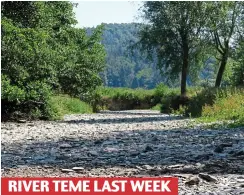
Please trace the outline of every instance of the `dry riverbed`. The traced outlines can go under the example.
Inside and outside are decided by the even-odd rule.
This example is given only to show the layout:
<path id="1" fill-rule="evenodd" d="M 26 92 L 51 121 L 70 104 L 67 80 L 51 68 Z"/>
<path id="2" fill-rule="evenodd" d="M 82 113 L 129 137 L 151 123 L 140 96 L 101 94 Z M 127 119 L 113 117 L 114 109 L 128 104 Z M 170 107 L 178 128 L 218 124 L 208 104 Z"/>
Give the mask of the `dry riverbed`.
<path id="1" fill-rule="evenodd" d="M 2 141 L 1 146 L 2 177 L 38 177 L 66 177 L 101 176 L 112 177 L 116 176 L 123 177 L 139 177 L 150 176 L 154 177 L 175 176 L 179 178 L 179 194 L 222 194 L 233 195 L 244 194 L 244 127 L 232 129 L 211 129 L 196 127 L 189 127 L 189 120 L 173 116 L 164 115 L 154 111 L 135 111 L 108 112 L 86 115 L 70 115 L 65 117 L 64 121 L 52 122 L 39 121 L 29 122 L 21 121 L 17 123 L 2 123 L 1 128 Z"/>

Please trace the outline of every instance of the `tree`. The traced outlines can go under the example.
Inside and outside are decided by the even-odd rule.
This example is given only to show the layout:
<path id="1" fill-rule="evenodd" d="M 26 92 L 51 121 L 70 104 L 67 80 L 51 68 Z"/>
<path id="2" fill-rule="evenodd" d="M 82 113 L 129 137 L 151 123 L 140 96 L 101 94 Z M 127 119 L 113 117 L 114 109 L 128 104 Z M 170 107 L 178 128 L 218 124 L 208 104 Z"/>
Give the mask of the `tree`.
<path id="1" fill-rule="evenodd" d="M 96 28 L 91 36 L 87 36 L 85 29 L 77 29 L 73 27 L 76 22 L 73 11 L 73 4 L 69 2 L 2 2 L 1 47 L 2 54 L 1 58 L 2 66 L 2 91 L 1 96 L 4 107 L 3 111 L 9 112 L 7 110 L 18 111 L 25 113 L 29 113 L 32 109 L 40 111 L 45 115 L 49 111 L 48 106 L 48 101 L 51 94 L 57 92 L 66 93 L 73 96 L 79 96 L 83 93 L 93 90 L 98 85 L 102 83 L 98 73 L 102 70 L 104 66 L 105 52 L 103 46 L 100 44 L 102 31 L 101 27 Z"/>
<path id="2" fill-rule="evenodd" d="M 91 36 L 87 36 L 85 29 L 70 29 L 62 33 L 61 37 L 64 42 L 58 47 L 62 50 L 63 48 L 64 58 L 66 58 L 62 61 L 59 61 L 59 65 L 57 68 L 57 75 L 61 89 L 65 93 L 69 94 L 73 96 L 78 96 L 86 93 L 93 90 L 98 86 L 102 84 L 102 80 L 100 79 L 99 74 L 104 69 L 105 65 L 105 58 L 106 54 L 104 48 L 102 44 L 100 44 L 102 34 L 103 26 L 98 26 L 94 31 Z"/>
<path id="3" fill-rule="evenodd" d="M 219 67 L 215 83 L 215 87 L 219 87 L 221 85 L 221 81 L 227 64 L 227 62 L 231 52 L 230 53 L 231 46 L 234 46 L 237 38 L 240 25 L 241 20 L 242 22 L 243 14 L 243 2 L 240 2 L 237 1 L 233 2 L 211 2 L 209 11 L 211 12 L 209 19 L 209 26 L 211 35 L 216 49 L 218 53 L 218 56 L 216 57 L 219 61 Z"/>
<path id="4" fill-rule="evenodd" d="M 197 66 L 201 56 L 201 41 L 200 41 L 206 22 L 207 15 L 206 14 L 206 3 L 202 2 L 153 2 L 149 1 L 144 3 L 142 11 L 142 16 L 146 23 L 141 29 L 139 35 L 140 39 L 139 43 L 144 51 L 145 49 L 150 56 L 156 50 L 158 61 L 158 65 L 166 74 L 170 74 L 173 79 L 178 76 L 179 72 L 181 72 L 181 96 L 186 96 L 186 87 L 187 77 L 190 69 Z"/>
<path id="5" fill-rule="evenodd" d="M 12 20 L 14 23 L 14 25 L 16 25 L 19 27 L 30 27 L 30 28 L 35 26 L 37 22 L 37 18 L 38 8 L 36 3 L 31 1 L 3 1 L 1 4 L 1 13 L 2 17 L 5 17 Z"/>
<path id="6" fill-rule="evenodd" d="M 235 55 L 234 56 L 235 62 L 232 68 L 232 76 L 231 78 L 233 85 L 240 86 L 244 86 L 244 51 L 244 40 L 242 36 L 241 39 L 239 41 L 238 47 L 235 51 Z"/>

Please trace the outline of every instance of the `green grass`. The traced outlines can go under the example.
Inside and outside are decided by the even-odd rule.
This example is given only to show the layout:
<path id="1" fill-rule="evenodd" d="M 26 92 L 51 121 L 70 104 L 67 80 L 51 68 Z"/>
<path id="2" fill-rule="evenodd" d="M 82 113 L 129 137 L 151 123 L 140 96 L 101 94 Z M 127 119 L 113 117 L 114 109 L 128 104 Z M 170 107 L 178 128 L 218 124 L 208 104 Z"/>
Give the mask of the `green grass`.
<path id="1" fill-rule="evenodd" d="M 96 96 L 95 96 L 97 100 L 96 103 L 96 107 L 99 108 L 107 109 L 112 110 L 118 110 L 137 109 L 148 109 L 155 105 L 156 105 L 154 96 L 154 90 L 148 90 L 139 88 L 135 89 L 123 88 L 99 87 L 96 91 Z"/>
<path id="2" fill-rule="evenodd" d="M 234 93 L 229 91 L 229 94 L 228 92 L 223 96 L 217 96 L 212 105 L 204 105 L 202 109 L 202 113 L 200 118 L 197 120 L 204 122 L 209 122 L 230 120 L 234 120 L 236 124 L 240 125 L 244 125 L 244 91 L 240 89 L 241 90 L 236 90 L 236 92 Z"/>
<path id="3" fill-rule="evenodd" d="M 55 95 L 57 96 L 52 96 L 49 102 L 50 107 L 52 111 L 52 119 L 62 119 L 64 115 L 69 114 L 77 114 L 92 113 L 92 107 L 88 104 L 84 102 L 80 101 L 81 100 L 77 98 L 73 98 L 67 95 Z"/>
<path id="4" fill-rule="evenodd" d="M 161 109 L 161 104 L 158 104 L 154 106 L 150 109 L 153 110 L 160 111 Z"/>
<path id="5" fill-rule="evenodd" d="M 146 97 L 148 96 L 152 96 L 154 94 L 154 90 L 148 90 L 140 88 L 135 89 L 125 88 L 117 88 L 105 87 L 101 87 L 97 89 L 97 93 L 101 94 L 104 97 L 110 98 L 123 99 L 131 99 L 136 98 L 140 100 L 142 100 Z"/>
<path id="6" fill-rule="evenodd" d="M 242 88 L 229 87 L 223 88 L 214 88 L 192 87 L 187 87 L 187 99 L 181 99 L 180 94 L 180 88 L 170 88 L 160 83 L 155 89 L 150 90 L 142 89 L 117 88 L 101 87 L 96 90 L 97 103 L 104 104 L 103 108 L 112 110 L 135 109 L 145 109 L 160 110 L 165 113 L 170 113 L 188 116 L 195 118 L 197 122 L 204 123 L 220 121 L 226 121 L 225 126 L 229 120 L 234 121 L 230 126 L 244 126 L 244 89 Z"/>

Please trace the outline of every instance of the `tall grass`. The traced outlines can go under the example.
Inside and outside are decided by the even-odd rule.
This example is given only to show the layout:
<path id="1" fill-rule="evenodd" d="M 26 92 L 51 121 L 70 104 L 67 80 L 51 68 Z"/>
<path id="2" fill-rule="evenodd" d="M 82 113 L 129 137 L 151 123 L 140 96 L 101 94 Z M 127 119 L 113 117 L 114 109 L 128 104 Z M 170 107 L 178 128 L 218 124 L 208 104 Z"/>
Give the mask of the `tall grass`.
<path id="1" fill-rule="evenodd" d="M 140 89 L 118 88 L 101 87 L 96 90 L 96 105 L 100 105 L 99 109 L 119 110 L 132 109 L 147 109 L 160 110 L 164 113 L 175 113 L 193 117 L 198 117 L 199 120 L 205 121 L 228 120 L 234 120 L 239 123 L 244 120 L 244 89 L 231 87 L 221 88 L 217 89 L 217 88 L 189 87 L 187 92 L 188 96 L 185 99 L 180 96 L 180 88 L 169 88 L 161 83 L 154 89 L 150 90 Z"/>
<path id="2" fill-rule="evenodd" d="M 52 96 L 49 102 L 50 109 L 52 110 L 52 114 L 51 118 L 55 120 L 60 119 L 62 119 L 64 115 L 69 114 L 78 114 L 91 113 L 93 112 L 92 107 L 88 104 L 84 102 L 77 98 L 73 98 L 67 95 L 55 95 L 57 96 Z"/>
<path id="3" fill-rule="evenodd" d="M 147 90 L 139 88 L 138 89 L 122 88 L 117 88 L 101 87 L 97 89 L 95 97 L 100 99 L 96 101 L 96 106 L 98 109 L 121 110 L 132 109 L 136 109 L 151 108 L 154 104 L 156 105 L 154 102 L 154 90 Z"/>
<path id="4" fill-rule="evenodd" d="M 209 121 L 220 120 L 234 120 L 239 123 L 240 122 L 244 124 L 244 91 L 242 90 L 235 90 L 235 94 L 234 91 L 229 91 L 229 94 L 226 89 L 225 94 L 218 94 L 212 105 L 204 105 L 202 109 L 201 120 Z"/>

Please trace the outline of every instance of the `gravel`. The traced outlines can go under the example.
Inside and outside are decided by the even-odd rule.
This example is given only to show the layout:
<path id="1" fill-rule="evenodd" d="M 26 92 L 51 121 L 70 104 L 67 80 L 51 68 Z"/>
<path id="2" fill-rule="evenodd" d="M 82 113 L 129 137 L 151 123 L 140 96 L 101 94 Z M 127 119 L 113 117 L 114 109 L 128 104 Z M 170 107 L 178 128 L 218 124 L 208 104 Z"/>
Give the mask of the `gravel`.
<path id="1" fill-rule="evenodd" d="M 174 176 L 179 178 L 179 194 L 222 194 L 244 194 L 244 127 L 232 129 L 209 129 L 199 126 L 189 127 L 189 119 L 161 114 L 156 111 L 142 110 L 116 112 L 108 111 L 98 114 L 66 115 L 63 121 L 54 122 L 40 121 L 23 121 L 15 123 L 2 123 L 1 128 L 2 141 L 1 148 L 2 177 L 94 177 L 98 176 L 111 177 L 140 177 L 149 176 L 153 177 Z"/>

